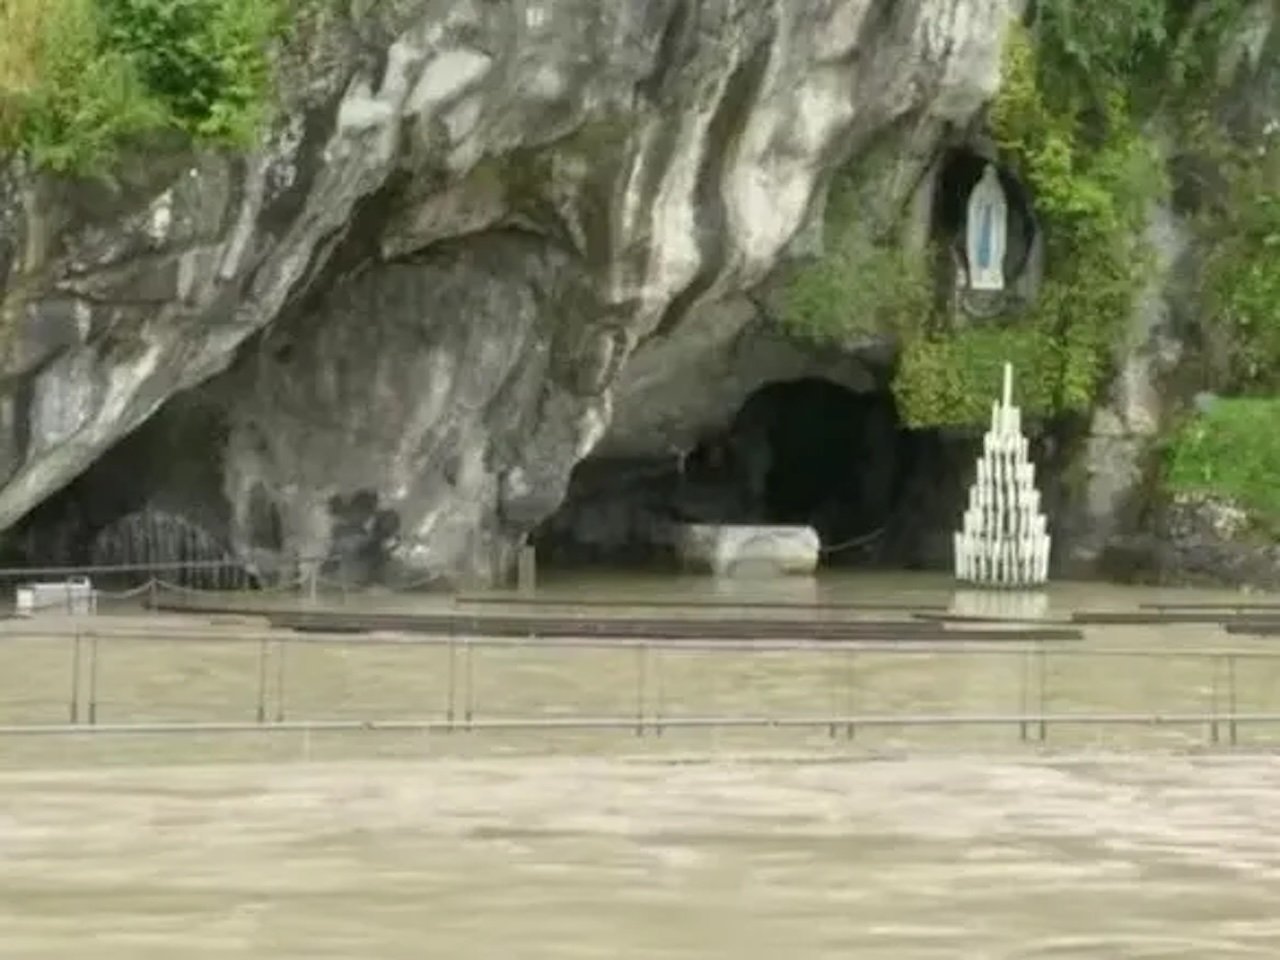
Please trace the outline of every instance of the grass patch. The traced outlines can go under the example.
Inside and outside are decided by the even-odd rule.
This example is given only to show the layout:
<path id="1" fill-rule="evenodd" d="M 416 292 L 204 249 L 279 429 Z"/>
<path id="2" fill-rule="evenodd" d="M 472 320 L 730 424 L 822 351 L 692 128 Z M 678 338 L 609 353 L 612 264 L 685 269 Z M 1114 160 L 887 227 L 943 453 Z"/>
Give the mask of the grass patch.
<path id="1" fill-rule="evenodd" d="M 1173 493 L 1200 494 L 1228 500 L 1255 515 L 1258 520 L 1270 526 L 1280 523 L 1280 412 L 1280 395 L 1262 398 L 1222 398 L 1189 420 L 1173 435 L 1166 449 L 1166 488 Z"/>

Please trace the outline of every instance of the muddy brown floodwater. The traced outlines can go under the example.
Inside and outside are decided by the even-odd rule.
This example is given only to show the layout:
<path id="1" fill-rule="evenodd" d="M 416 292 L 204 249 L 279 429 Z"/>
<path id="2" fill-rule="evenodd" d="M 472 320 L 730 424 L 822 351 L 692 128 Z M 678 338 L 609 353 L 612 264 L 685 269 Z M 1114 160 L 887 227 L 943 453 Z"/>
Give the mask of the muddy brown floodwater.
<path id="1" fill-rule="evenodd" d="M 1280 726 L 1244 725 L 1237 750 L 1210 750 L 1207 727 L 1051 728 L 1044 742 L 1024 742 L 1017 727 L 831 730 L 569 731 L 0 736 L 0 957 L 30 960 L 92 956 L 97 960 L 500 958 L 857 958 L 861 960 L 1160 960 L 1280 957 L 1280 756 Z M 95 696 L 99 722 L 252 720 L 259 701 L 295 720 L 439 716 L 450 704 L 449 649 L 348 644 L 291 646 L 281 696 L 275 667 L 254 642 L 208 637 L 209 623 L 153 617 L 150 638 L 100 640 Z M 999 654 L 702 653 L 651 651 L 640 705 L 646 716 L 1010 713 L 1041 706 L 1038 673 L 1028 686 L 1025 657 Z M 1051 712 L 1200 712 L 1228 696 L 1205 651 L 1269 652 L 1208 627 L 1091 629 L 1078 654 L 1049 654 L 1043 704 Z M 635 650 L 473 650 L 470 693 L 463 695 L 455 661 L 452 697 L 469 699 L 475 717 L 631 715 L 638 709 Z M 71 705 L 69 640 L 11 634 L 0 639 L 0 724 L 64 723 Z M 808 598 L 942 600 L 946 583 L 929 579 L 824 578 Z M 652 596 L 705 596 L 706 583 L 603 580 L 548 586 L 546 596 Z M 1280 709 L 1280 671 L 1270 659 L 1241 659 L 1234 687 L 1237 711 Z M 1051 591 L 1054 609 L 1121 607 L 1174 595 L 1065 585 Z M 1142 647 L 1168 651 L 1160 657 L 1112 655 Z M 87 709 L 84 674 L 77 678 L 77 709 Z"/>

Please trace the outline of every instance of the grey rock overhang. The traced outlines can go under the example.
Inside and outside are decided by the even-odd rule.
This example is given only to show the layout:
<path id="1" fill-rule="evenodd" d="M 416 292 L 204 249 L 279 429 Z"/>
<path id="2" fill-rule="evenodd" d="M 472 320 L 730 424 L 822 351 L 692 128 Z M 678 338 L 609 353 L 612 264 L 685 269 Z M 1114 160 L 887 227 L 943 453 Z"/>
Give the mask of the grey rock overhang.
<path id="1" fill-rule="evenodd" d="M 1020 5 L 1012 0 L 555 0 L 517 5 L 417 0 L 333 26 L 304 60 L 289 63 L 280 119 L 248 156 L 145 155 L 133 158 L 116 189 L 47 181 L 14 167 L 0 195 L 2 318 L 9 343 L 0 354 L 0 528 L 7 527 L 73 478 L 176 393 L 226 370 L 240 346 L 324 277 L 328 256 L 367 203 L 395 180 L 406 184 L 416 207 L 387 216 L 381 249 L 396 256 L 514 223 L 552 238 L 585 265 L 594 306 L 576 337 L 606 341 L 610 360 L 586 377 L 607 418 L 611 385 L 631 348 L 648 338 L 672 333 L 707 306 L 763 280 L 814 212 L 830 169 L 856 158 L 886 128 L 908 129 L 905 150 L 926 158 L 947 128 L 966 123 L 996 91 L 1004 26 Z M 541 219 L 513 211 L 508 190 L 487 205 L 447 204 L 487 161 L 545 156 L 551 173 L 538 183 Z M 586 156 L 556 150 L 577 131 L 602 122 L 622 134 L 604 172 Z M 597 423 L 570 446 L 584 456 L 604 430 Z M 550 397 L 542 435 L 563 431 Z M 554 481 L 506 477 L 508 488 Z"/>

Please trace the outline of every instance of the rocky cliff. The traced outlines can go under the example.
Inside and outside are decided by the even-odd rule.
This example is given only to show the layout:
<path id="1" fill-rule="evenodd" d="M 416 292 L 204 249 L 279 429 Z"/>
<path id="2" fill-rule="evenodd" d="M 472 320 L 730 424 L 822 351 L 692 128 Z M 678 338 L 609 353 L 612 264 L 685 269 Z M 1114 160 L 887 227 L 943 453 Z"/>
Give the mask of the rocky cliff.
<path id="1" fill-rule="evenodd" d="M 617 383 L 638 348 L 657 358 L 712 331 L 791 254 L 811 246 L 832 171 L 874 156 L 893 159 L 867 167 L 868 194 L 890 209 L 907 206 L 939 151 L 996 93 L 1005 28 L 1020 6 L 1013 0 L 447 0 L 353 3 L 323 17 L 278 56 L 279 108 L 251 151 L 195 150 L 161 141 L 123 156 L 105 179 L 77 180 L 37 170 L 15 155 L 0 177 L 0 528 L 11 528 L 150 420 L 169 417 L 178 444 L 135 445 L 117 470 L 134 512 L 162 502 L 257 561 L 346 550 L 376 554 L 398 575 L 484 581 L 510 548 L 561 504 L 571 470 L 620 422 L 615 447 L 653 435 L 654 392 Z M 768 370 L 745 385 L 728 383 L 704 405 L 732 407 Z M 217 425 L 207 431 L 182 425 L 193 405 Z"/>

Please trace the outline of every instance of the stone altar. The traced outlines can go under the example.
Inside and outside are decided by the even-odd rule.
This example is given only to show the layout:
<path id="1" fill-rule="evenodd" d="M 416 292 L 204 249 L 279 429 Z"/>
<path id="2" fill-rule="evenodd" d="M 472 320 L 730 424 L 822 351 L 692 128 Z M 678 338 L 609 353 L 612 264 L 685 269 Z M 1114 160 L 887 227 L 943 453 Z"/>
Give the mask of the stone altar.
<path id="1" fill-rule="evenodd" d="M 820 542 L 817 532 L 810 526 L 786 525 L 676 524 L 671 532 L 675 553 L 684 567 L 721 577 L 750 576 L 770 577 L 813 574 L 817 568 L 820 551 Z"/>

